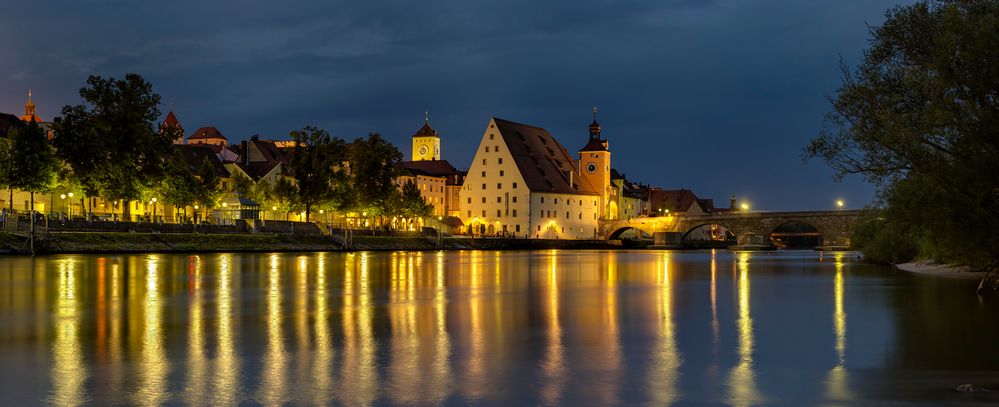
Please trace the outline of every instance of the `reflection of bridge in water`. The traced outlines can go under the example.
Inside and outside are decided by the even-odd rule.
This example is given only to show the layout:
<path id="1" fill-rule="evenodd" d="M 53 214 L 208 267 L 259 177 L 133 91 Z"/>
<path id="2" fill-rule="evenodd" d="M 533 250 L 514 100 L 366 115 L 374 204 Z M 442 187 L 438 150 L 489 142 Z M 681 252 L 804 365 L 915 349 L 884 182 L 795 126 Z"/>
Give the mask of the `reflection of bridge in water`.
<path id="1" fill-rule="evenodd" d="M 770 235 L 779 227 L 794 223 L 801 223 L 813 227 L 817 234 L 821 236 L 826 246 L 849 246 L 851 236 L 864 211 L 858 210 L 838 210 L 833 211 L 761 212 L 737 212 L 718 214 L 665 216 L 661 217 L 646 217 L 600 221 L 600 235 L 605 239 L 618 239 L 623 232 L 634 229 L 656 236 L 656 244 L 678 244 L 694 230 L 703 226 L 718 225 L 734 234 L 739 245 L 753 244 L 770 245 Z"/>

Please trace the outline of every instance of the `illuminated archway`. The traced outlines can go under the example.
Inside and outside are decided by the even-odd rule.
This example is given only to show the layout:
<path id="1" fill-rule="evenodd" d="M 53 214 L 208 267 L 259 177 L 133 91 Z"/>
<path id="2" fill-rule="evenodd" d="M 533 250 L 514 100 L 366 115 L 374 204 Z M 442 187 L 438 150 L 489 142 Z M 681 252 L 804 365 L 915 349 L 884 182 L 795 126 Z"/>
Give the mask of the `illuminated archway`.
<path id="1" fill-rule="evenodd" d="M 770 242 L 779 248 L 784 249 L 812 249 L 823 245 L 824 239 L 822 235 L 816 227 L 810 223 L 799 221 L 789 221 L 781 224 L 776 227 L 767 235 Z"/>

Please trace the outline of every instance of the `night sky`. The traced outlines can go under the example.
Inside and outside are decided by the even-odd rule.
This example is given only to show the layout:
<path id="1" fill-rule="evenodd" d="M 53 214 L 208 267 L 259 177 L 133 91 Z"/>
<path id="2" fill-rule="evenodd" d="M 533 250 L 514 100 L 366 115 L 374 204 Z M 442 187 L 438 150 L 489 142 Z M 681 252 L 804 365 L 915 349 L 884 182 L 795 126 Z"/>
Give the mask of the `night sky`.
<path id="1" fill-rule="evenodd" d="M 0 38 L 4 39 L 0 61 L 0 111 L 22 115 L 26 89 L 32 88 L 40 117 L 50 121 L 62 105 L 80 103 L 78 91 L 89 74 L 119 77 L 130 71 L 143 75 L 163 98 L 163 113 L 171 102 L 188 135 L 201 126 L 215 126 L 232 141 L 258 134 L 265 138 L 286 138 L 289 130 L 315 124 L 348 141 L 376 130 L 398 145 L 409 160 L 409 137 L 422 125 L 425 110 L 442 137 L 442 156 L 460 168 L 466 168 L 491 115 L 546 128 L 573 153 L 585 143 L 594 104 L 613 154 L 613 165 L 633 180 L 667 188 L 687 188 L 725 205 L 732 193 L 761 210 L 833 209 L 835 199 L 844 199 L 849 207 L 861 207 L 873 198 L 873 188 L 857 177 L 837 183 L 822 161 L 801 162 L 801 149 L 818 131 L 832 95 L 840 84 L 839 59 L 855 66 L 869 42 L 868 26 L 882 23 L 885 10 L 900 2 L 881 0 L 739 1 L 733 0 L 567 1 L 344 2 L 312 1 L 219 1 L 31 0 L 0 12 Z"/>

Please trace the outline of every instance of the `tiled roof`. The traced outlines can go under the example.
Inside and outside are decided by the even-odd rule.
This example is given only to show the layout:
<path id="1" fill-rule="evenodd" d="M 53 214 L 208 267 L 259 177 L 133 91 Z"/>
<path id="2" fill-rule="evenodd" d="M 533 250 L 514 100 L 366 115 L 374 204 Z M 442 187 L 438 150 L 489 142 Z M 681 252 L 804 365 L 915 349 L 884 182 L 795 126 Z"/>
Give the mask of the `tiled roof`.
<path id="1" fill-rule="evenodd" d="M 586 145 L 578 151 L 584 152 L 593 151 L 608 151 L 608 144 L 607 140 L 597 139 L 591 138 Z"/>
<path id="2" fill-rule="evenodd" d="M 580 177 L 575 161 L 565 148 L 545 129 L 537 127 L 513 122 L 494 117 L 493 120 L 529 189 L 534 192 L 574 193 L 585 194 L 598 194 L 595 188 Z"/>
<path id="3" fill-rule="evenodd" d="M 196 139 L 200 139 L 217 138 L 227 140 L 216 127 L 202 127 L 197 130 L 188 138 L 189 140 Z"/>
<path id="4" fill-rule="evenodd" d="M 244 164 L 240 161 L 235 163 L 240 169 L 255 181 L 258 181 L 268 174 L 276 167 L 282 163 L 279 161 L 270 161 L 268 162 L 252 162 L 248 164 Z"/>
<path id="5" fill-rule="evenodd" d="M 201 144 L 190 145 L 174 144 L 173 147 L 179 150 L 191 170 L 196 173 L 200 168 L 206 158 L 208 159 L 211 164 L 216 176 L 226 178 L 231 175 L 222 164 L 213 148 L 209 145 Z"/>
<path id="6" fill-rule="evenodd" d="M 166 116 L 165 120 L 163 122 L 163 127 L 181 128 L 180 124 L 174 113 L 171 111 L 169 111 Z"/>
<path id="7" fill-rule="evenodd" d="M 18 117 L 12 114 L 0 113 L 0 136 L 6 136 L 7 131 L 11 128 L 19 129 L 25 127 L 25 123 Z"/>
<path id="8" fill-rule="evenodd" d="M 418 132 L 413 135 L 413 137 L 437 137 L 437 132 L 433 128 L 429 126 L 429 122 L 425 122 L 425 123 Z"/>
<path id="9" fill-rule="evenodd" d="M 703 209 L 704 208 L 699 198 L 690 190 L 683 189 L 677 190 L 673 190 L 651 189 L 649 197 L 650 206 L 654 209 L 661 209 L 676 213 L 688 212 L 692 206 L 696 204 Z"/>

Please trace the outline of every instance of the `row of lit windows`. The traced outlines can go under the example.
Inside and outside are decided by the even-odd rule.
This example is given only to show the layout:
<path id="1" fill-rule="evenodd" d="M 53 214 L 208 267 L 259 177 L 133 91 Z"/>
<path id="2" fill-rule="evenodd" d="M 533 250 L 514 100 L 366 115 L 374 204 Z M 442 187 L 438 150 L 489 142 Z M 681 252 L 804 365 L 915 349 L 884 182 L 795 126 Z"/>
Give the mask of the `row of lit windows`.
<path id="1" fill-rule="evenodd" d="M 495 149 L 492 151 L 499 152 L 500 150 L 499 145 L 495 145 L 493 148 Z M 485 152 L 490 152 L 490 147 L 488 146 L 485 147 Z"/>
<path id="2" fill-rule="evenodd" d="M 487 199 L 484 195 L 481 199 L 482 204 L 487 203 Z M 498 196 L 497 195 L 497 200 L 496 198 L 497 203 L 502 203 L 502 197 Z M 513 196 L 512 199 L 512 203 L 517 203 L 517 196 Z M 472 203 L 472 199 L 473 198 L 469 197 L 467 199 L 467 203 L 470 204 Z"/>
<path id="3" fill-rule="evenodd" d="M 564 200 L 566 204 L 569 205 L 573 202 L 571 198 L 568 198 Z M 543 196 L 541 197 L 540 198 L 540 202 L 543 203 L 545 202 L 545 197 Z M 558 204 L 559 202 L 559 198 L 554 198 L 554 204 Z M 581 198 L 579 201 L 578 199 L 579 206 L 583 206 L 583 201 Z M 597 206 L 597 200 L 593 200 L 593 206 Z"/>
<path id="4" fill-rule="evenodd" d="M 549 210 L 540 210 L 540 218 L 551 218 L 559 216 L 556 210 L 553 217 L 553 211 Z M 566 210 L 565 215 L 565 219 L 570 219 L 570 212 Z M 578 214 L 578 219 L 582 219 L 584 213 L 580 212 Z M 593 217 L 596 221 L 596 215 L 594 212 Z"/>
<path id="5" fill-rule="evenodd" d="M 506 211 L 502 210 L 496 210 L 496 217 L 503 217 L 508 215 L 513 217 L 517 217 L 518 215 L 517 209 L 513 209 L 511 210 L 507 209 Z M 482 218 L 487 216 L 487 211 L 482 209 L 481 214 Z M 472 217 L 472 211 L 468 209 L 467 214 L 468 217 Z"/>
<path id="6" fill-rule="evenodd" d="M 503 158 L 498 158 L 497 160 L 497 164 L 503 164 Z M 482 165 L 487 165 L 487 159 L 483 158 L 482 161 Z M 483 176 L 485 176 L 484 173 Z M 487 148 L 488 150 L 488 147 Z"/>
<path id="7" fill-rule="evenodd" d="M 499 176 L 501 176 L 501 177 L 505 175 L 505 172 L 502 170 L 499 171 Z M 484 179 L 487 175 L 486 176 L 486 171 L 482 171 L 481 174 L 481 175 Z"/>
<path id="8" fill-rule="evenodd" d="M 519 188 L 518 187 L 518 183 L 514 182 L 512 184 L 512 188 L 515 189 Z M 484 183 L 482 185 L 482 190 L 486 190 L 487 189 L 487 185 L 488 184 Z M 502 189 L 502 183 L 497 183 L 497 189 Z"/>

